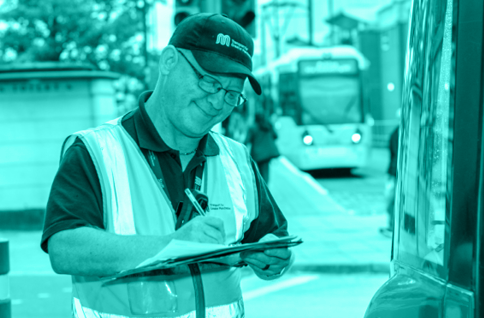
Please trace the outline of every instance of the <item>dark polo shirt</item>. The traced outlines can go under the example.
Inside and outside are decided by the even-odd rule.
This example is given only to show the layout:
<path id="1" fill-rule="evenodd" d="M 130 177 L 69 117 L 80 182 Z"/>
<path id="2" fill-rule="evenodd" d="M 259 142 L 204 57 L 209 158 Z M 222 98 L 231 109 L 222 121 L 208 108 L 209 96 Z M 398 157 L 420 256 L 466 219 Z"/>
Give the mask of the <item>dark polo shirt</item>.
<path id="1" fill-rule="evenodd" d="M 53 182 L 47 206 L 41 245 L 42 249 L 46 252 L 48 239 L 54 234 L 61 231 L 86 226 L 104 229 L 102 195 L 99 179 L 91 157 L 83 142 L 78 138 L 66 152 Z M 206 157 L 219 155 L 219 150 L 218 146 L 209 133 L 201 139 L 196 153 L 184 171 L 182 170 L 178 151 L 174 150 L 167 146 L 157 132 L 154 125 L 146 112 L 144 104 L 148 99 L 152 92 L 144 92 L 139 99 L 139 107 L 125 115 L 122 120 L 122 125 L 138 145 L 142 151 L 152 150 L 159 159 L 163 176 L 170 199 L 174 208 L 185 198 L 184 189 L 188 187 L 193 188 L 196 167 L 206 161 Z M 258 171 L 253 160 L 252 168 L 255 172 L 259 206 L 259 217 L 253 221 L 250 228 L 244 235 L 243 243 L 255 242 L 268 233 L 273 233 L 278 236 L 287 235 L 287 222 L 274 200 Z"/>

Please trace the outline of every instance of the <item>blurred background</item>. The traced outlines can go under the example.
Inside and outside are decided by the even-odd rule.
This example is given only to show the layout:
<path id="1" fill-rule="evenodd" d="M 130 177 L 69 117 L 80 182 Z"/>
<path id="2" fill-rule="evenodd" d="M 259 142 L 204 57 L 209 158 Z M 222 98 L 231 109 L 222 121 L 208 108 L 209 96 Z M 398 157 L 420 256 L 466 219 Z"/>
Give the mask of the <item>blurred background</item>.
<path id="1" fill-rule="evenodd" d="M 249 317 L 294 316 L 321 317 L 357 317 L 362 315 L 374 292 L 388 278 L 391 241 L 388 210 L 392 194 L 390 137 L 398 126 L 411 0 L 42 0 L 0 0 L 0 236 L 10 240 L 10 295 L 13 317 L 62 317 L 69 314 L 70 278 L 53 274 L 47 258 L 40 250 L 39 245 L 45 206 L 57 168 L 62 142 L 70 133 L 97 125 L 122 115 L 136 107 L 139 93 L 154 88 L 158 75 L 157 63 L 160 52 L 167 44 L 172 33 L 183 19 L 198 12 L 220 12 L 233 19 L 251 34 L 255 43 L 253 69 L 263 88 L 263 94 L 257 97 L 249 88 L 244 93 L 249 101 L 215 129 L 249 146 L 256 158 L 257 117 L 264 118 L 266 125 L 272 126 L 278 157 L 261 159 L 268 168 L 267 182 L 273 194 L 289 220 L 290 231 L 303 237 L 305 243 L 295 249 L 298 258 L 293 269 L 282 282 L 261 283 L 248 274 L 244 283 Z M 273 301 L 271 312 L 265 307 Z M 304 304 L 304 310 L 293 304 Z"/>

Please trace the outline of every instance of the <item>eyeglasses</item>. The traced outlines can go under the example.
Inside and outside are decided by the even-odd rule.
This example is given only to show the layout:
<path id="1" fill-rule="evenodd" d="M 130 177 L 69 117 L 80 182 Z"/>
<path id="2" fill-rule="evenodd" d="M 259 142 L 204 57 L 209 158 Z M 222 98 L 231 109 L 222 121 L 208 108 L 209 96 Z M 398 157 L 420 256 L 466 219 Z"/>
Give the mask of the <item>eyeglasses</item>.
<path id="1" fill-rule="evenodd" d="M 178 51 L 185 59 L 197 75 L 199 79 L 199 87 L 204 91 L 208 93 L 213 94 L 217 93 L 221 90 L 225 91 L 224 99 L 226 103 L 232 106 L 236 107 L 241 105 L 246 102 L 246 98 L 239 92 L 232 90 L 225 89 L 220 82 L 211 76 L 203 75 L 194 67 L 182 52 L 179 49 Z"/>

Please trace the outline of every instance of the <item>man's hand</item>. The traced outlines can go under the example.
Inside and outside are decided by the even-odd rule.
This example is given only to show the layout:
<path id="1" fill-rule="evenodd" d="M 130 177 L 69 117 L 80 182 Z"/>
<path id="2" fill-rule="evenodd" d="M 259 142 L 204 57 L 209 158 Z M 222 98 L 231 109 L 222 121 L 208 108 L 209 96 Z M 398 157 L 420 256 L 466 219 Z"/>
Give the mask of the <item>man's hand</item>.
<path id="1" fill-rule="evenodd" d="M 224 244 L 225 238 L 225 233 L 223 221 L 220 218 L 208 216 L 202 217 L 196 217 L 188 222 L 179 229 L 172 235 L 174 239 L 204 243 Z"/>
<path id="2" fill-rule="evenodd" d="M 291 251 L 287 248 L 278 248 L 276 249 L 271 249 L 260 252 L 255 252 L 247 251 L 241 253 L 241 257 L 254 271 L 257 276 L 265 280 L 271 280 L 279 277 L 285 268 L 291 265 L 293 260 Z M 259 240 L 261 242 L 268 241 L 277 238 L 274 234 L 268 234 Z"/>

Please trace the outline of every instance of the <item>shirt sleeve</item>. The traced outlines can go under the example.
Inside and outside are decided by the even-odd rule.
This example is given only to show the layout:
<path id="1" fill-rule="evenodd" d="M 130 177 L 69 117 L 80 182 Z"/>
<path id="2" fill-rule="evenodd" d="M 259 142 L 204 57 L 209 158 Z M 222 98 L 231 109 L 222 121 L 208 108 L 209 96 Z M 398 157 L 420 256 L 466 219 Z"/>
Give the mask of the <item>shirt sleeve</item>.
<path id="1" fill-rule="evenodd" d="M 288 235 L 287 226 L 287 221 L 282 212 L 275 201 L 266 184 L 259 172 L 256 163 L 252 159 L 252 166 L 255 176 L 259 202 L 259 215 L 251 224 L 250 228 L 245 233 L 242 243 L 248 243 L 257 242 L 264 236 L 269 233 L 271 233 L 279 237 L 286 236 Z"/>
<path id="2" fill-rule="evenodd" d="M 73 145 L 66 151 L 52 185 L 50 194 L 47 205 L 43 232 L 41 242 L 41 248 L 48 254 L 48 239 L 53 235 L 61 231 L 87 226 L 100 228 L 104 228 L 103 222 L 102 195 L 100 184 L 95 167 L 89 153 L 84 144 L 78 137 Z"/>

